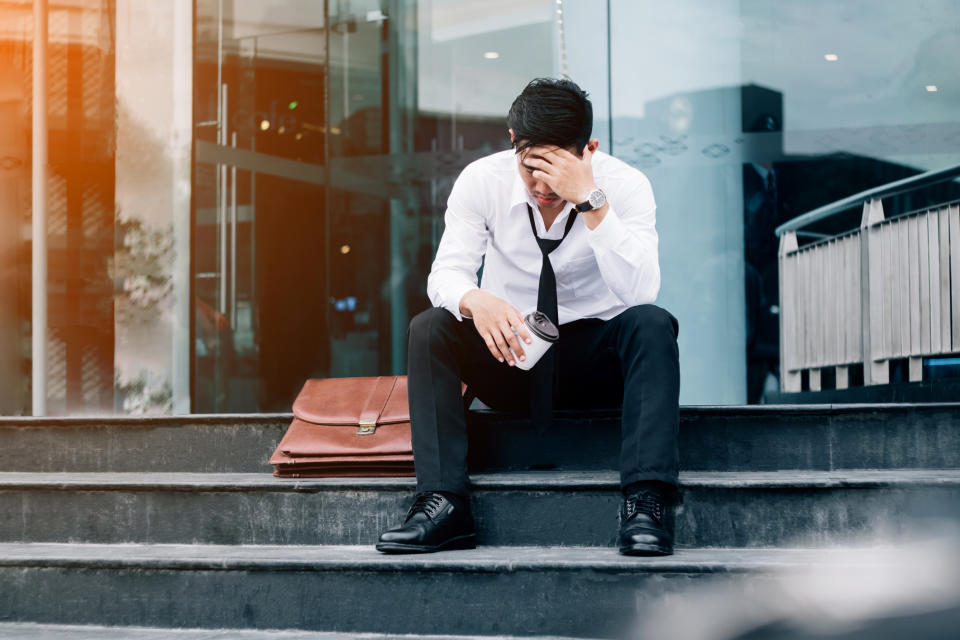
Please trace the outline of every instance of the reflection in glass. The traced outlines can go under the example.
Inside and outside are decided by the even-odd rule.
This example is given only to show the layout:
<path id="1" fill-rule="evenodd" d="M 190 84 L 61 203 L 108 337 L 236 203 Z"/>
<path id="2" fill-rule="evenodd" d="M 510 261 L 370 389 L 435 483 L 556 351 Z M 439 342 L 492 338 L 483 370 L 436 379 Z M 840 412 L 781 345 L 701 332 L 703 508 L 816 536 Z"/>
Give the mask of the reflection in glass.
<path id="1" fill-rule="evenodd" d="M 47 117 L 49 152 L 47 184 L 47 280 L 45 284 L 48 309 L 46 401 L 48 414 L 110 413 L 114 408 L 114 283 L 108 268 L 114 249 L 115 140 L 113 133 L 116 122 L 114 43 L 116 36 L 112 19 L 117 4 L 110 0 L 87 0 L 67 5 L 51 4 L 48 10 L 47 79 Z"/>
<path id="2" fill-rule="evenodd" d="M 49 66 L 48 279 L 31 283 L 30 209 L 32 3 L 0 1 L 0 114 L 9 125 L 0 134 L 0 414 L 29 413 L 31 364 L 31 286 L 41 287 L 49 308 L 47 398 L 50 413 L 146 413 L 287 410 L 304 377 L 403 373 L 408 319 L 427 306 L 425 286 L 452 182 L 469 161 L 509 146 L 504 117 L 513 99 L 532 77 L 567 73 L 591 94 L 601 146 L 649 175 L 657 197 L 663 283 L 660 301 L 680 318 L 682 403 L 736 403 L 773 400 L 780 366 L 776 226 L 806 211 L 876 185 L 959 162 L 960 95 L 952 84 L 957 35 L 960 6 L 951 0 L 929 0 L 920 8 L 897 2 L 694 0 L 666 5 L 626 0 L 491 0 L 169 0 L 84 0 L 49 4 Z M 885 200 L 889 216 L 960 197 L 955 182 Z M 854 210 L 808 231 L 830 234 L 859 223 Z"/>
<path id="3" fill-rule="evenodd" d="M 924 86 L 955 74 L 953 58 L 945 52 L 958 46 L 956 34 L 941 27 L 958 22 L 960 7 L 950 1 L 930 2 L 923 11 L 901 3 L 812 1 L 792 4 L 696 0 L 667 6 L 616 0 L 611 3 L 614 154 L 648 173 L 657 196 L 663 278 L 660 300 L 678 316 L 681 326 L 682 403 L 737 403 L 775 400 L 778 387 L 779 336 L 776 226 L 798 215 L 868 188 L 958 162 L 957 127 L 960 117 L 958 95 L 942 100 Z M 958 197 L 943 185 L 899 198 L 887 215 Z M 811 231 L 826 233 L 859 226 L 860 211 L 850 211 Z"/>
<path id="4" fill-rule="evenodd" d="M 269 3 L 202 0 L 197 3 L 193 282 L 195 287 L 194 408 L 198 411 L 287 410 L 304 377 L 312 375 L 351 376 L 405 372 L 406 330 L 410 317 L 429 306 L 424 285 L 441 232 L 446 196 L 454 178 L 470 160 L 509 145 L 504 120 L 511 101 L 531 76 L 556 74 L 560 63 L 555 1 L 523 1 L 478 21 L 477 3 L 381 2 L 373 0 L 332 1 L 327 24 L 314 3 L 280 1 Z M 498 50 L 498 57 L 483 56 L 491 46 Z"/>
<path id="5" fill-rule="evenodd" d="M 30 108 L 32 87 L 31 76 L 31 37 L 32 25 L 31 6 L 20 3 L 2 2 L 0 6 L 0 22 L 3 26 L 3 37 L 0 41 L 0 122 L 5 123 L 0 129 L 0 415 L 20 415 L 30 413 L 30 334 L 29 330 L 31 283 L 30 245 L 24 238 L 24 231 L 30 228 L 31 210 L 31 117 Z"/>
<path id="6" fill-rule="evenodd" d="M 327 133 L 325 115 L 325 37 L 322 3 L 303 1 L 271 2 L 198 2 L 195 77 L 195 133 L 193 281 L 195 317 L 194 410 L 200 412 L 287 410 L 304 377 L 324 374 L 329 363 L 325 304 L 325 158 Z"/>

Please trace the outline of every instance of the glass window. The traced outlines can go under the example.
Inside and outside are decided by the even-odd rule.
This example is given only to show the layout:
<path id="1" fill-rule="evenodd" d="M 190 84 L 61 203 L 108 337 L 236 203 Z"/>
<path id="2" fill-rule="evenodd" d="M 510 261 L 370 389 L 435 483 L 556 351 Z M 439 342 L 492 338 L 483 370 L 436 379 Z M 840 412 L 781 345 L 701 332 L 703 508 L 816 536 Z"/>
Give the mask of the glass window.
<path id="1" fill-rule="evenodd" d="M 679 317 L 683 404 L 758 402 L 779 387 L 777 240 L 773 229 L 793 217 L 871 187 L 959 162 L 960 95 L 949 85 L 956 72 L 957 31 L 943 27 L 960 21 L 960 6 L 948 0 L 918 4 L 870 1 L 781 3 L 764 0 L 737 1 L 693 0 L 669 4 L 613 0 L 611 7 L 611 48 L 612 106 L 615 155 L 642 169 L 651 179 L 657 199 L 663 278 L 660 302 Z M 859 210 L 832 222 L 837 229 L 858 227 Z M 948 184 L 936 198 L 940 202 L 958 197 Z M 920 203 L 903 203 L 902 213 Z"/>
<path id="2" fill-rule="evenodd" d="M 193 276 L 196 314 L 194 405 L 196 411 L 286 410 L 307 376 L 358 376 L 405 372 L 406 329 L 411 317 L 429 306 L 425 281 L 441 234 L 446 198 L 453 180 L 470 160 L 510 146 L 504 119 L 513 99 L 531 78 L 563 72 L 562 15 L 555 0 L 528 0 L 483 6 L 473 2 L 380 2 L 376 0 L 331 1 L 327 21 L 315 2 L 206 2 L 197 2 Z M 599 94 L 606 100 L 606 75 L 597 72 Z M 588 18 L 602 26 L 603 13 Z"/>
<path id="3" fill-rule="evenodd" d="M 0 131 L 0 414 L 249 412 L 287 410 L 305 377 L 395 374 L 406 371 L 406 330 L 411 317 L 429 306 L 425 282 L 441 235 L 447 197 L 459 171 L 476 158 L 509 147 L 505 115 L 516 96 L 533 77 L 568 75 L 590 93 L 601 147 L 650 177 L 658 205 L 662 283 L 659 303 L 680 318 L 682 404 L 732 404 L 776 400 L 780 365 L 777 225 L 868 188 L 960 162 L 960 94 L 953 85 L 960 7 L 955 2 L 688 0 L 667 4 L 632 0 L 180 0 L 81 0 L 48 6 L 48 39 L 36 44 L 30 1 L 0 1 L 0 110 L 9 126 Z M 956 181 L 884 200 L 887 216 L 960 199 Z M 34 89 L 44 97 L 48 160 L 42 175 L 32 176 Z M 852 209 L 806 230 L 806 239 L 859 226 L 860 212 Z M 47 83 L 35 89 L 30 78 L 34 53 L 47 61 Z M 45 243 L 31 235 L 31 210 L 45 215 Z M 31 277 L 34 247 L 47 263 L 46 277 Z M 32 179 L 47 184 L 44 202 L 32 202 Z M 32 362 L 33 346 L 46 348 L 44 361 Z"/>
<path id="4" fill-rule="evenodd" d="M 31 36 L 33 25 L 31 8 L 28 3 L 4 2 L 0 4 L 0 83 L 0 120 L 5 124 L 0 129 L 0 415 L 27 415 L 31 409 L 29 380 L 30 354 L 30 331 L 31 261 L 30 257 L 31 195 L 31 59 L 32 55 Z"/>
<path id="5" fill-rule="evenodd" d="M 327 138 L 326 95 L 326 36 L 322 3 L 308 1 L 206 1 L 196 2 L 195 135 L 193 258 L 194 356 L 193 407 L 196 412 L 242 412 L 287 409 L 304 378 L 326 372 L 329 363 L 327 303 L 327 226 L 325 200 Z"/>

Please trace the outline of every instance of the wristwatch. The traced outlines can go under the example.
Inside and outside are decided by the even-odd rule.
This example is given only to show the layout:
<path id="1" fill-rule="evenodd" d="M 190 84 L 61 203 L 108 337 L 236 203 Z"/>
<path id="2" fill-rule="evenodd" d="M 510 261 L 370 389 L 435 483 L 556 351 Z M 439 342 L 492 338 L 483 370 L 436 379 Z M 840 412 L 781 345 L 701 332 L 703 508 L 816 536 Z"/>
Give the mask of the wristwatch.
<path id="1" fill-rule="evenodd" d="M 603 191 L 599 189 L 595 189 L 589 193 L 588 200 L 575 206 L 576 210 L 581 212 L 585 212 L 601 208 L 606 204 L 607 200 Z"/>

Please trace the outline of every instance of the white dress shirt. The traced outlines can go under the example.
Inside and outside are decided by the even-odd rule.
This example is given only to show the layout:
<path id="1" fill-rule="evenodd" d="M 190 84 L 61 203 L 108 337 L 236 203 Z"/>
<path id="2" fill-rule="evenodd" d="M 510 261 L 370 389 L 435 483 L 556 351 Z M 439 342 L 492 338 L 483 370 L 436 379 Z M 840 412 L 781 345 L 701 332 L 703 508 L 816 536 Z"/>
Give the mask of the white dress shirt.
<path id="1" fill-rule="evenodd" d="M 526 205 L 530 204 L 540 238 L 560 239 L 575 203 L 568 203 L 547 231 L 538 208 L 520 176 L 513 148 L 475 160 L 464 169 L 452 188 L 445 217 L 445 229 L 427 282 L 428 295 L 434 306 L 443 307 L 460 320 L 459 302 L 466 293 L 478 287 L 477 273 L 484 258 L 481 289 L 509 302 L 522 313 L 536 308 L 542 255 L 530 226 Z M 596 183 L 604 192 L 610 205 L 603 221 L 593 230 L 588 230 L 580 213 L 566 239 L 549 256 L 557 278 L 558 317 L 560 325 L 583 318 L 611 319 L 629 307 L 655 302 L 659 289 L 658 238 L 655 228 L 655 203 L 650 182 L 642 172 L 607 154 L 596 152 L 591 159 Z"/>

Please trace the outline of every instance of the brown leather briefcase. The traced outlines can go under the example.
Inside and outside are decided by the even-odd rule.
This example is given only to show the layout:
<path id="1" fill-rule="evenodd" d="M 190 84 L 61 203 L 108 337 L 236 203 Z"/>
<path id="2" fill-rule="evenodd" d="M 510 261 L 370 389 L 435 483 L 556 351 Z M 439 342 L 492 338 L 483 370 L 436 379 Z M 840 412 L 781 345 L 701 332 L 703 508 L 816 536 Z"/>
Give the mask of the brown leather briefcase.
<path id="1" fill-rule="evenodd" d="M 306 382 L 293 406 L 294 419 L 270 460 L 276 476 L 295 477 L 414 476 L 414 472 L 407 390 L 407 380 L 405 376 L 311 379 Z"/>

